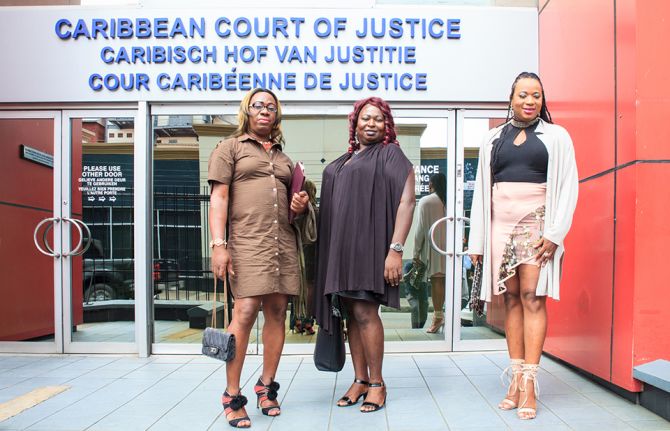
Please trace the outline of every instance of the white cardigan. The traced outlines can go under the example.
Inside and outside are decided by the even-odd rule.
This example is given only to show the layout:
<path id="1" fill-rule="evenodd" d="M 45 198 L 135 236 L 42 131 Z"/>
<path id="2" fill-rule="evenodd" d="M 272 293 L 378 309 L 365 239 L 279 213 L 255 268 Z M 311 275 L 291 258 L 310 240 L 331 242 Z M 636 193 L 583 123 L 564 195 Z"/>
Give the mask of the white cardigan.
<path id="1" fill-rule="evenodd" d="M 546 192 L 544 237 L 558 245 L 552 260 L 541 268 L 536 294 L 547 295 L 558 301 L 562 258 L 564 252 L 563 241 L 569 230 L 578 198 L 578 177 L 573 145 L 569 134 L 563 127 L 540 120 L 536 127 L 535 132 L 538 137 L 546 146 L 548 153 L 547 187 Z M 490 239 L 491 235 L 491 182 L 490 161 L 493 142 L 500 134 L 506 124 L 490 130 L 480 146 L 478 166 L 470 218 L 470 230 L 468 246 L 468 254 L 483 255 L 483 263 L 481 300 L 491 301 L 493 284 L 490 267 L 491 257 Z"/>

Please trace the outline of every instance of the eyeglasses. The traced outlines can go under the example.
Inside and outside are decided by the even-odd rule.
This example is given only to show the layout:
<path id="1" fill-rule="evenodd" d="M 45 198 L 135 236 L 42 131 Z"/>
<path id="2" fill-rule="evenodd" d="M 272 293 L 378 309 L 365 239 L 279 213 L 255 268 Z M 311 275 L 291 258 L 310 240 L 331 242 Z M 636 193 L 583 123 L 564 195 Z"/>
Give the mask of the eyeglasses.
<path id="1" fill-rule="evenodd" d="M 249 108 L 255 111 L 259 112 L 266 108 L 268 112 L 275 113 L 278 111 L 277 106 L 274 104 L 264 104 L 263 102 L 257 101 L 250 105 Z"/>

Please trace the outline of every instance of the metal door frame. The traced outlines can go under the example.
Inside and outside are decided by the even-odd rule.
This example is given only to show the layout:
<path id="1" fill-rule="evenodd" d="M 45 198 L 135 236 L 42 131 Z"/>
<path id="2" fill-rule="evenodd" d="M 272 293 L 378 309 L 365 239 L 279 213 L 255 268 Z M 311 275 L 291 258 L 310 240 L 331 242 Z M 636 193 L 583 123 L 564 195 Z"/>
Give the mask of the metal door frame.
<path id="1" fill-rule="evenodd" d="M 134 171 L 134 230 L 135 238 L 142 238 L 137 234 L 146 228 L 142 218 L 142 211 L 146 200 L 140 197 L 143 189 L 135 186 L 147 175 L 142 169 L 138 170 L 138 158 L 142 159 L 142 155 L 146 150 L 146 140 L 142 131 L 142 118 L 137 109 L 79 109 L 75 110 L 63 110 L 61 118 L 61 167 L 60 178 L 62 183 L 60 205 L 62 218 L 72 218 L 71 201 L 72 182 L 78 180 L 72 177 L 72 139 L 71 120 L 78 118 L 134 118 L 135 122 L 133 161 L 135 167 Z M 62 282 L 61 287 L 63 353 L 141 353 L 140 345 L 146 337 L 142 330 L 146 326 L 141 323 L 147 318 L 143 307 L 148 290 L 147 286 L 142 277 L 138 277 L 138 271 L 143 271 L 148 264 L 139 256 L 145 256 L 142 252 L 146 245 L 136 240 L 134 244 L 135 288 L 135 314 L 135 340 L 131 342 L 81 342 L 72 340 L 72 259 L 65 255 L 62 260 Z M 62 229 L 62 244 L 71 244 L 71 229 Z"/>
<path id="2" fill-rule="evenodd" d="M 505 118 L 506 110 L 495 110 L 459 109 L 456 113 L 456 162 L 460 170 L 456 179 L 455 196 L 455 205 L 456 223 L 454 227 L 454 255 L 457 257 L 453 263 L 453 296 L 452 300 L 454 305 L 452 324 L 453 332 L 452 336 L 453 342 L 453 351 L 470 351 L 507 350 L 505 339 L 475 340 L 461 340 L 460 306 L 462 283 L 462 256 L 467 252 L 462 249 L 463 231 L 463 224 L 468 221 L 463 217 L 464 206 L 463 191 L 465 141 L 464 143 L 464 121 L 469 118 Z"/>

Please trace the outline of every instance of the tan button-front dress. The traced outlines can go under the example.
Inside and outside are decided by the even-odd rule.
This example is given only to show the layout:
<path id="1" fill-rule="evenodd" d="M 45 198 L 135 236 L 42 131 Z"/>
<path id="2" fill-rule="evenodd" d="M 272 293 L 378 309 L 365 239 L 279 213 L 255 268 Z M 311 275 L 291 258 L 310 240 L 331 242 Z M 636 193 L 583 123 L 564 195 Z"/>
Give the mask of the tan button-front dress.
<path id="1" fill-rule="evenodd" d="M 261 144 L 245 134 L 239 137 L 228 138 L 220 142 L 210 156 L 208 174 L 209 183 L 217 182 L 229 185 L 228 232 L 228 249 L 231 255 L 235 276 L 230 276 L 230 287 L 235 298 L 240 298 L 277 293 L 295 295 L 299 293 L 300 279 L 295 231 L 288 221 L 288 193 L 293 167 L 291 160 L 282 152 L 280 144 L 276 144 L 267 152 Z"/>

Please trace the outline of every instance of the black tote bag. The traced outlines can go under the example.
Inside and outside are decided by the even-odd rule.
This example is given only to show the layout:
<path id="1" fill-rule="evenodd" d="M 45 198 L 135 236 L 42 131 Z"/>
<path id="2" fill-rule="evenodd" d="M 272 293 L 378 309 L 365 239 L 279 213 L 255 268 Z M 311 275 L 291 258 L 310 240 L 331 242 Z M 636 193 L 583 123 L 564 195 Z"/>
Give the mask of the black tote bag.
<path id="1" fill-rule="evenodd" d="M 343 367 L 345 362 L 346 352 L 343 329 L 342 325 L 341 318 L 337 316 L 331 316 L 331 323 L 332 333 L 330 334 L 320 327 L 317 336 L 314 354 L 314 362 L 317 369 L 321 371 L 339 372 Z"/>

